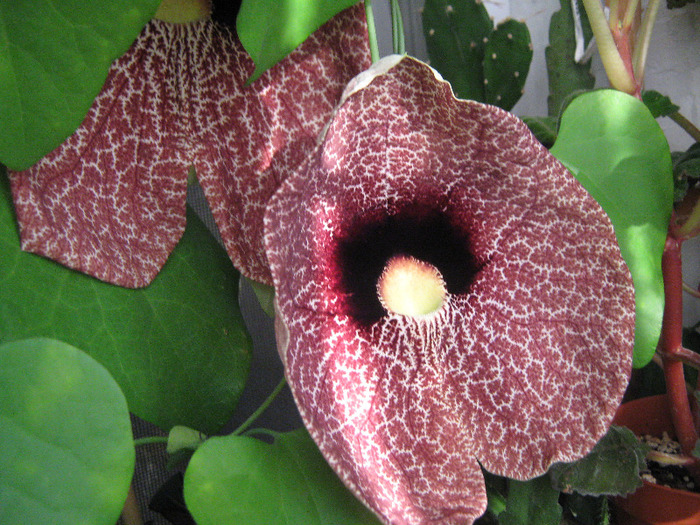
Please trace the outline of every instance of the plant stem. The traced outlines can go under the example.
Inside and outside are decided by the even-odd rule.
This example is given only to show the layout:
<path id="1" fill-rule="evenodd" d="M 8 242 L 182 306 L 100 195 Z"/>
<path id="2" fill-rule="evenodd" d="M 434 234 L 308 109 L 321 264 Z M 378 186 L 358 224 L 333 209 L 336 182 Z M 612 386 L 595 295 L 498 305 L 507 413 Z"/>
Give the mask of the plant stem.
<path id="1" fill-rule="evenodd" d="M 637 87 L 633 77 L 631 77 L 617 47 L 616 43 L 603 11 L 600 0 L 583 0 L 587 15 L 596 40 L 600 55 L 609 80 L 612 86 L 616 89 L 630 94 L 634 94 Z"/>
<path id="2" fill-rule="evenodd" d="M 700 129 L 696 126 L 679 112 L 675 112 L 668 115 L 671 119 L 689 134 L 696 142 L 700 142 Z"/>
<path id="3" fill-rule="evenodd" d="M 401 12 L 398 0 L 391 0 L 392 33 L 393 45 L 393 52 L 396 54 L 405 54 L 405 39 L 403 23 Z"/>
<path id="4" fill-rule="evenodd" d="M 611 29 L 615 29 L 615 28 L 619 27 L 620 22 L 619 17 L 619 0 L 610 0 L 609 7 L 609 25 Z"/>
<path id="5" fill-rule="evenodd" d="M 681 251 L 682 241 L 669 235 L 667 239 L 662 258 L 662 269 L 663 273 L 665 302 L 661 338 L 661 346 L 669 405 L 676 433 L 684 454 L 691 456 L 698 437 L 695 426 L 685 385 L 683 362 L 678 358 L 682 351 L 682 274 Z"/>
<path id="6" fill-rule="evenodd" d="M 259 434 L 268 436 L 275 440 L 279 437 L 280 433 L 269 429 L 261 428 L 253 428 L 244 433 L 248 436 L 251 435 Z"/>
<path id="7" fill-rule="evenodd" d="M 673 356 L 678 360 L 687 365 L 695 368 L 700 370 L 700 354 L 697 353 L 683 347 L 680 347 Z"/>
<path id="8" fill-rule="evenodd" d="M 639 31 L 632 58 L 635 75 L 638 83 L 641 85 L 643 81 L 648 50 L 652 32 L 659 6 L 661 0 L 650 0 L 646 8 Z"/>
<path id="9" fill-rule="evenodd" d="M 613 29 L 612 34 L 618 54 L 621 59 L 624 68 L 633 85 L 633 90 L 625 91 L 641 100 L 641 86 L 635 76 L 632 54 L 631 40 L 632 30 L 631 26 L 622 25 L 621 27 Z M 613 82 L 611 78 L 611 83 Z M 607 65 L 606 70 L 607 73 Z"/>
<path id="10" fill-rule="evenodd" d="M 695 462 L 694 458 L 682 455 L 664 453 L 656 450 L 652 450 L 647 453 L 646 458 L 647 459 L 666 466 L 675 465 L 682 465 L 687 466 L 691 465 Z"/>
<path id="11" fill-rule="evenodd" d="M 627 3 L 625 12 L 624 17 L 622 23 L 622 27 L 631 27 L 634 20 L 639 3 L 639 0 L 629 0 Z"/>
<path id="12" fill-rule="evenodd" d="M 696 298 L 700 298 L 700 291 L 697 290 L 693 288 L 688 284 L 685 281 L 683 284 L 683 290 L 690 295 Z"/>
<path id="13" fill-rule="evenodd" d="M 232 432 L 232 435 L 239 435 L 247 429 L 267 408 L 274 400 L 286 384 L 286 380 L 284 376 L 279 383 L 267 398 L 253 414 L 240 425 L 237 429 Z"/>
<path id="14" fill-rule="evenodd" d="M 376 28 L 373 13 L 372 4 L 372 0 L 364 0 L 365 11 L 366 15 L 370 48 L 372 63 L 376 63 L 379 59 L 378 43 L 376 33 Z"/>
<path id="15" fill-rule="evenodd" d="M 140 446 L 149 444 L 160 443 L 167 443 L 169 437 L 165 436 L 150 436 L 146 437 L 140 438 L 134 440 L 134 446 Z"/>

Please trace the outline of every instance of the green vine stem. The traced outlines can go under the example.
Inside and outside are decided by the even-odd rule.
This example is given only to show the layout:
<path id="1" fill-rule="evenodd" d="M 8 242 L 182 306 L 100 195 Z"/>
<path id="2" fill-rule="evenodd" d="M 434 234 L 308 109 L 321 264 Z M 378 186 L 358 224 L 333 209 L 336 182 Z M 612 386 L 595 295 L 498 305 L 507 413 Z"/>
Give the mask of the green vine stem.
<path id="1" fill-rule="evenodd" d="M 232 433 L 232 435 L 240 435 L 265 411 L 283 389 L 286 384 L 286 379 L 283 377 L 275 388 L 255 411 L 236 429 Z M 134 445 L 139 446 L 157 443 L 167 443 L 169 438 L 166 436 L 149 436 L 134 440 Z"/>
<path id="2" fill-rule="evenodd" d="M 365 11 L 366 15 L 371 56 L 372 63 L 376 63 L 379 59 L 379 54 L 378 43 L 376 33 L 376 29 L 372 6 L 372 0 L 364 0 Z"/>
<path id="3" fill-rule="evenodd" d="M 391 0 L 392 33 L 393 45 L 393 53 L 402 55 L 406 53 L 405 48 L 405 39 L 403 21 L 398 0 Z"/>
<path id="4" fill-rule="evenodd" d="M 700 142 L 700 129 L 697 127 L 690 121 L 679 112 L 675 112 L 668 115 L 671 119 L 690 135 L 696 142 Z"/>
<path id="5" fill-rule="evenodd" d="M 165 436 L 150 436 L 146 437 L 140 438 L 134 440 L 134 446 L 136 447 L 144 445 L 159 443 L 167 443 L 169 437 Z"/>
<path id="6" fill-rule="evenodd" d="M 266 399 L 251 416 L 242 423 L 237 429 L 232 432 L 232 435 L 239 435 L 243 433 L 267 408 L 274 400 L 284 387 L 286 384 L 286 380 L 284 376 L 275 388 Z"/>

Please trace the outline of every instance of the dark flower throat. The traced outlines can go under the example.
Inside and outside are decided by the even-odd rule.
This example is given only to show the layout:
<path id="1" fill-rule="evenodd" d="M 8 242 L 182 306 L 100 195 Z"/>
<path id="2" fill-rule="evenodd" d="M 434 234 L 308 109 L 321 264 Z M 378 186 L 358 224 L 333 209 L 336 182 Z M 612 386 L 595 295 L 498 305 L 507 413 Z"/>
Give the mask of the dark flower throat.
<path id="1" fill-rule="evenodd" d="M 445 213 L 434 209 L 423 210 L 420 206 L 407 206 L 395 215 L 378 218 L 373 214 L 361 217 L 349 229 L 347 236 L 341 239 L 336 246 L 335 258 L 340 277 L 341 294 L 347 298 L 347 313 L 363 325 L 370 325 L 387 314 L 377 296 L 377 282 L 389 259 L 396 255 L 408 255 L 431 264 L 442 274 L 449 294 L 463 294 L 467 292 L 479 268 L 471 247 L 468 232 L 457 227 Z"/>

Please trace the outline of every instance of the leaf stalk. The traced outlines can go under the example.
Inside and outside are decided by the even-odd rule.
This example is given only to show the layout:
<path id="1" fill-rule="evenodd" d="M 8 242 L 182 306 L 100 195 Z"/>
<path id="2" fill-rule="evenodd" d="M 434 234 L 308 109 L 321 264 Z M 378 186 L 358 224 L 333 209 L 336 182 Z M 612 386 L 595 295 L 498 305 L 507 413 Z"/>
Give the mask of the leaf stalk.
<path id="1" fill-rule="evenodd" d="M 391 0 L 392 33 L 393 47 L 393 53 L 402 55 L 406 53 L 405 44 L 405 38 L 403 22 L 399 2 L 398 0 Z"/>
<path id="2" fill-rule="evenodd" d="M 269 406 L 281 391 L 286 384 L 286 379 L 284 376 L 275 388 L 252 415 L 248 418 L 236 429 L 232 433 L 233 436 L 242 434 Z"/>
<path id="3" fill-rule="evenodd" d="M 372 0 L 364 0 L 364 4 L 366 16 L 371 57 L 372 63 L 376 63 L 379 59 L 379 53 L 375 22 L 372 5 Z"/>
<path id="4" fill-rule="evenodd" d="M 630 28 L 632 25 L 637 11 L 639 6 L 639 0 L 630 0 L 627 4 L 622 23 L 622 28 Z"/>
<path id="5" fill-rule="evenodd" d="M 619 18 L 619 4 L 618 0 L 611 0 L 609 4 L 609 25 L 611 30 L 618 27 L 620 23 Z"/>
<path id="6" fill-rule="evenodd" d="M 134 446 L 136 447 L 150 444 L 163 443 L 167 443 L 169 437 L 165 436 L 146 436 L 148 437 L 139 438 L 134 440 Z"/>
<path id="7" fill-rule="evenodd" d="M 645 67 L 652 31 L 659 8 L 660 0 L 650 0 L 645 10 L 640 29 L 637 38 L 632 59 L 634 71 L 636 76 L 637 82 L 641 85 L 643 81 L 645 72 Z"/>
<path id="8" fill-rule="evenodd" d="M 603 11 L 602 5 L 599 0 L 583 0 L 584 5 L 596 40 L 600 55 L 611 85 L 616 89 L 631 94 L 635 94 L 638 90 L 636 83 L 631 75 L 621 55 L 610 27 Z"/>
<path id="9" fill-rule="evenodd" d="M 696 142 L 700 142 L 700 129 L 679 112 L 675 112 L 668 115 L 671 119 L 690 135 Z"/>
<path id="10" fill-rule="evenodd" d="M 683 290 L 690 295 L 696 298 L 700 298 L 700 291 L 699 291 L 695 289 L 685 282 L 683 284 Z"/>

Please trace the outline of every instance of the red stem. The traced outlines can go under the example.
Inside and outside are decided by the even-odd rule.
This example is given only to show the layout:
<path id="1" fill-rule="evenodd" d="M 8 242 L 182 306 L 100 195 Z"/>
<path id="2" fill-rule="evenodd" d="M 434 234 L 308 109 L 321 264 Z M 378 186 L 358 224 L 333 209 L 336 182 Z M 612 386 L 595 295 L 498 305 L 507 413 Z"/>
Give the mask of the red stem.
<path id="1" fill-rule="evenodd" d="M 635 75 L 632 58 L 632 48 L 631 39 L 632 35 L 631 26 L 629 27 L 615 28 L 611 28 L 611 32 L 621 58 L 629 75 L 633 79 L 635 87 L 635 91 L 632 95 L 641 100 L 641 86 Z"/>
<path id="2" fill-rule="evenodd" d="M 681 357 L 684 353 L 682 343 L 682 316 L 683 310 L 681 249 L 682 241 L 669 234 L 666 241 L 662 261 L 662 268 L 664 281 L 665 303 L 661 337 L 661 353 L 663 360 L 667 391 L 671 414 L 678 439 L 685 454 L 691 456 L 698 436 L 695 426 L 686 388 L 685 379 Z"/>
<path id="3" fill-rule="evenodd" d="M 686 365 L 693 367 L 700 370 L 700 354 L 688 349 L 681 347 L 674 355 L 674 357 L 682 362 Z M 699 382 L 700 380 L 700 374 L 699 376 Z M 700 385 L 700 381 L 698 384 Z"/>

